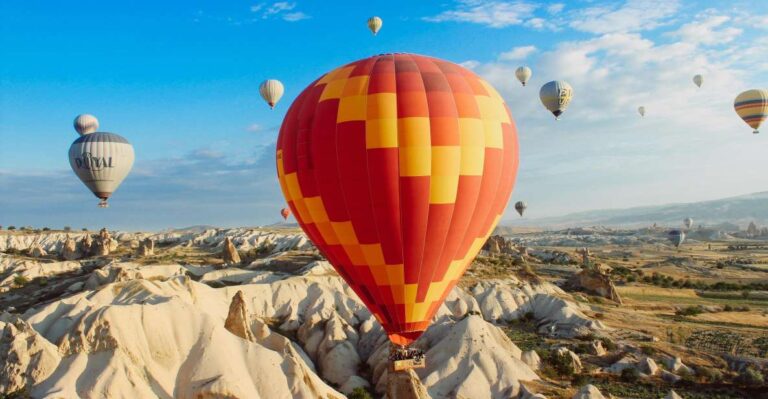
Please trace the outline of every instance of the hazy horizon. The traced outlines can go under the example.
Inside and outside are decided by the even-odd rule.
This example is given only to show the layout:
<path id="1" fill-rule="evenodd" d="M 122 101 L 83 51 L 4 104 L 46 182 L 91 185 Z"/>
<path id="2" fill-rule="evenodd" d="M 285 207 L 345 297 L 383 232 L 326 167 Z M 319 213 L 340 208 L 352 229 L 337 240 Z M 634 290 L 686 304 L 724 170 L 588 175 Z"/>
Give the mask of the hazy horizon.
<path id="1" fill-rule="evenodd" d="M 564 1 L 560 2 L 461 0 L 436 4 L 388 3 L 366 5 L 350 2 L 332 10 L 312 2 L 108 4 L 92 1 L 76 5 L 12 1 L 0 4 L 2 55 L 10 61 L 2 66 L 0 117 L 0 225 L 60 226 L 149 230 L 195 225 L 238 226 L 268 225 L 282 220 L 277 212 L 284 204 L 274 168 L 274 145 L 281 119 L 296 95 L 313 80 L 336 66 L 378 53 L 412 51 L 464 64 L 494 85 L 504 97 L 517 123 L 520 145 L 520 168 L 511 201 L 527 200 L 529 218 L 553 217 L 581 211 L 704 201 L 768 191 L 766 132 L 754 136 L 733 110 L 732 100 L 741 90 L 768 86 L 768 66 L 763 59 L 768 46 L 768 2 L 738 1 L 714 8 L 709 1 L 632 0 L 621 2 Z M 109 210 L 97 209 L 97 201 L 69 169 L 66 150 L 76 137 L 71 121 L 79 113 L 92 113 L 100 119 L 101 129 L 123 135 L 136 147 L 135 168 L 114 195 Z M 575 88 L 573 103 L 558 122 L 539 103 L 538 89 L 546 80 L 565 79 Z M 273 111 L 258 96 L 259 81 L 272 77 L 284 81 L 287 93 Z M 513 70 L 524 63 L 534 70 L 528 87 L 520 87 Z M 386 22 L 375 38 L 365 28 L 365 19 L 375 13 Z M 699 90 L 690 79 L 699 72 L 706 79 Z M 503 221 L 515 220 L 514 210 L 508 209 Z M 644 119 L 636 113 L 640 104 L 648 109 Z"/>

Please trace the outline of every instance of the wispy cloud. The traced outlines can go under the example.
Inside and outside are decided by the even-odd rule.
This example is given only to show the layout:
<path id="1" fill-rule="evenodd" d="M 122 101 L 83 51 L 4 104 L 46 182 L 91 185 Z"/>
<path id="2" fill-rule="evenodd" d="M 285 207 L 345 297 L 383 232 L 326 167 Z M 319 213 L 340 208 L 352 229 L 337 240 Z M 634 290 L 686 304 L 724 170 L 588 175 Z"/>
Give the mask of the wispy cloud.
<path id="1" fill-rule="evenodd" d="M 506 61 L 512 61 L 521 60 L 526 58 L 537 51 L 536 47 L 532 45 L 522 46 L 515 47 L 511 50 L 500 54 L 499 56 L 499 60 Z"/>
<path id="2" fill-rule="evenodd" d="M 711 13 L 707 13 L 707 15 L 702 15 L 695 21 L 685 24 L 676 31 L 671 33 L 672 36 L 678 37 L 682 40 L 691 43 L 707 45 L 712 45 L 728 43 L 732 41 L 742 33 L 742 29 L 734 27 L 722 26 L 732 19 L 725 15 L 715 15 Z"/>
<path id="3" fill-rule="evenodd" d="M 617 7 L 601 6 L 591 7 L 575 11 L 569 15 L 569 25 L 577 30 L 593 33 L 628 32 L 634 32 L 654 29 L 669 23 L 679 8 L 679 0 L 629 0 Z"/>
<path id="4" fill-rule="evenodd" d="M 298 21 L 310 18 L 309 14 L 296 10 L 298 3 L 281 1 L 279 2 L 275 2 L 271 4 L 261 3 L 250 7 L 251 12 L 259 14 L 262 19 L 277 18 L 290 22 Z"/>
<path id="5" fill-rule="evenodd" d="M 534 12 L 538 6 L 535 4 L 523 1 L 498 1 L 476 0 L 459 0 L 453 9 L 444 11 L 434 16 L 426 17 L 424 19 L 431 22 L 443 22 L 447 21 L 466 22 L 479 24 L 494 28 L 502 28 L 513 25 L 519 25 L 524 23 L 528 19 L 532 17 Z"/>

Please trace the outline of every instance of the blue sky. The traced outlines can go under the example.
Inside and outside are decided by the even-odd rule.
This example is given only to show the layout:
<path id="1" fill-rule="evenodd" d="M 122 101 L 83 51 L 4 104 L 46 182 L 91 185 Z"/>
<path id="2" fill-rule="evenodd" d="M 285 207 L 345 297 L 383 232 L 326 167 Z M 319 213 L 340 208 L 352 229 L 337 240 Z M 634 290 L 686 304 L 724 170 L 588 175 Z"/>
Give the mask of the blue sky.
<path id="1" fill-rule="evenodd" d="M 732 110 L 732 100 L 741 90 L 768 85 L 768 2 L 760 0 L 727 2 L 650 0 L 553 2 L 484 0 L 425 2 L 402 1 L 340 2 L 301 1 L 67 2 L 5 0 L 0 7 L 0 224 L 156 229 L 201 224 L 228 226 L 269 224 L 278 221 L 283 201 L 274 175 L 273 148 L 281 118 L 294 97 L 315 78 L 341 64 L 381 52 L 417 52 L 465 64 L 495 85 L 506 99 L 518 124 L 521 147 L 521 166 L 513 198 L 528 200 L 530 217 L 550 216 L 581 210 L 703 200 L 768 190 L 768 134 L 753 136 Z M 71 172 L 65 155 L 76 135 L 70 123 L 78 113 L 91 113 L 100 118 L 101 130 L 122 134 L 134 144 L 137 156 L 134 170 L 116 193 L 108 210 L 95 209 L 96 200 Z M 555 123 L 538 102 L 538 86 L 552 79 L 567 79 L 575 89 L 574 101 L 562 120 Z M 258 96 L 258 84 L 267 77 L 283 80 L 287 92 L 276 110 L 269 110 Z M 514 80 L 513 70 L 524 63 L 535 71 L 529 87 L 523 88 Z M 374 38 L 366 29 L 366 19 L 373 14 L 384 18 L 383 30 Z M 690 78 L 698 72 L 705 76 L 704 86 L 697 90 Z M 639 104 L 648 108 L 645 120 L 635 114 Z"/>

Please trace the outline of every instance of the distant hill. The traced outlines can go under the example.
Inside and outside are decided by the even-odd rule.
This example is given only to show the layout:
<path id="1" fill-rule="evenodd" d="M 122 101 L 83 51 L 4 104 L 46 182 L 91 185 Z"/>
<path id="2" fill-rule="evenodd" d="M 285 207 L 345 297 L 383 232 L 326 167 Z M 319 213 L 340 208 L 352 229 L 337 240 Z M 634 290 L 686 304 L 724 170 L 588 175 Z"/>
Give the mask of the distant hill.
<path id="1" fill-rule="evenodd" d="M 728 230 L 737 225 L 744 229 L 752 220 L 759 226 L 768 226 L 768 191 L 740 196 L 708 201 L 621 209 L 597 210 L 580 212 L 554 217 L 531 219 L 527 221 L 529 225 L 557 228 L 562 227 L 591 226 L 619 226 L 634 227 L 647 226 L 656 223 L 662 226 L 679 226 L 684 218 L 691 217 L 694 221 L 694 225 L 704 225 Z"/>

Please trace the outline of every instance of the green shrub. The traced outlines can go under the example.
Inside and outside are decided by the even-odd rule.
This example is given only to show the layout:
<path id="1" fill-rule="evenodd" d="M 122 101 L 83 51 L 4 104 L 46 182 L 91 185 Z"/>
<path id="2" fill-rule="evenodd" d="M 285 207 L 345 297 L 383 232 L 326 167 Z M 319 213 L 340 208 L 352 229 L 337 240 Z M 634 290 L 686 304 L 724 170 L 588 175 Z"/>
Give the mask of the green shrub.
<path id="1" fill-rule="evenodd" d="M 602 343 L 604 348 L 608 351 L 613 351 L 617 349 L 617 346 L 610 338 L 606 337 L 600 337 L 599 339 Z"/>
<path id="2" fill-rule="evenodd" d="M 728 304 L 726 304 L 723 309 L 723 311 L 727 312 L 731 312 L 734 311 L 734 307 L 732 305 Z"/>
<path id="3" fill-rule="evenodd" d="M 678 310 L 674 313 L 679 316 L 695 316 L 700 314 L 704 312 L 704 308 L 698 305 L 694 305 L 692 306 L 688 306 L 682 309 Z"/>
<path id="4" fill-rule="evenodd" d="M 40 277 L 36 279 L 37 284 L 40 286 L 47 286 L 48 284 L 48 279 L 45 277 Z"/>
<path id="5" fill-rule="evenodd" d="M 63 230 L 67 232 L 71 231 L 71 227 L 69 226 L 64 226 Z"/>
<path id="6" fill-rule="evenodd" d="M 588 375 L 582 374 L 578 374 L 573 377 L 571 381 L 571 385 L 575 387 L 581 387 L 590 383 L 591 383 L 591 379 Z"/>
<path id="7" fill-rule="evenodd" d="M 16 230 L 16 227 L 12 225 L 7 228 L 10 231 Z"/>
<path id="8" fill-rule="evenodd" d="M 21 275 L 18 275 L 14 277 L 13 282 L 15 286 L 20 287 L 21 287 L 29 283 L 29 281 L 25 276 Z"/>
<path id="9" fill-rule="evenodd" d="M 640 377 L 640 374 L 638 370 L 632 367 L 629 367 L 622 370 L 621 373 L 620 379 L 625 382 L 630 383 L 634 383 L 638 381 Z"/>
<path id="10" fill-rule="evenodd" d="M 362 387 L 358 387 L 353 390 L 351 394 L 346 397 L 349 399 L 373 399 L 373 397 L 369 391 Z"/>
<path id="11" fill-rule="evenodd" d="M 758 370 L 757 370 L 752 367 L 747 367 L 738 375 L 737 381 L 743 384 L 748 385 L 762 385 L 765 381 L 763 374 Z"/>
<path id="12" fill-rule="evenodd" d="M 569 378 L 573 376 L 575 372 L 572 361 L 569 356 L 565 354 L 561 354 L 555 351 L 550 353 L 548 361 L 549 364 L 560 377 L 567 377 Z"/>
<path id="13" fill-rule="evenodd" d="M 647 356 L 651 356 L 655 354 L 656 353 L 656 349 L 654 347 L 647 345 L 643 345 L 641 348 L 641 352 Z"/>
<path id="14" fill-rule="evenodd" d="M 718 370 L 702 366 L 698 366 L 696 369 L 696 374 L 709 383 L 722 383 L 724 379 L 724 376 L 722 372 Z"/>

